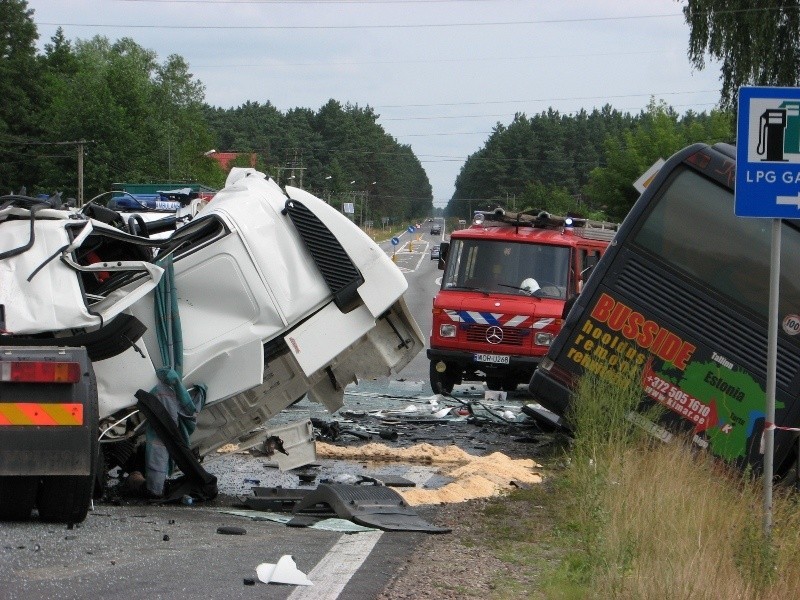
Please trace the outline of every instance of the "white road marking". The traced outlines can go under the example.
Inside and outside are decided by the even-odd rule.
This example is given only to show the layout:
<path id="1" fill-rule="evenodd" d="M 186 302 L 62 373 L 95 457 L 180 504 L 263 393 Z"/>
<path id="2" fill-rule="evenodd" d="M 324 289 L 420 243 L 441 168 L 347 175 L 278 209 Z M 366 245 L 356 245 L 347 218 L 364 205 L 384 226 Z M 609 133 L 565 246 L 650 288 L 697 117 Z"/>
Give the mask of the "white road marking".
<path id="1" fill-rule="evenodd" d="M 314 585 L 309 587 L 304 586 L 296 588 L 289 596 L 287 600 L 336 600 L 354 574 L 366 559 L 382 535 L 382 531 L 351 534 L 344 534 L 314 568 L 307 575 Z"/>
<path id="2" fill-rule="evenodd" d="M 345 586 L 367 558 L 381 537 L 383 531 L 352 534 L 343 534 L 328 552 L 307 575 L 314 585 L 310 586 L 299 586 L 288 596 L 287 600 L 337 600 Z M 421 488 L 433 475 L 434 470 L 430 467 L 413 466 L 402 474 Z"/>

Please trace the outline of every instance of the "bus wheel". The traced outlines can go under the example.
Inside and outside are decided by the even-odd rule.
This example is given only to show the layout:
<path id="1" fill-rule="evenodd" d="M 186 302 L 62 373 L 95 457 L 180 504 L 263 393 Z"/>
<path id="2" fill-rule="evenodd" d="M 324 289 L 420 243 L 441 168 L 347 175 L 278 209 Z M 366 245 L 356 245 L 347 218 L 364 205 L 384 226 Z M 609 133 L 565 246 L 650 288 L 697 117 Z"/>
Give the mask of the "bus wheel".
<path id="1" fill-rule="evenodd" d="M 28 476 L 2 476 L 0 480 L 0 520 L 7 520 L 16 521 L 29 519 L 35 503 L 38 481 L 38 477 Z"/>
<path id="2" fill-rule="evenodd" d="M 430 382 L 433 392 L 439 394 L 450 394 L 454 388 L 455 382 L 453 377 L 449 375 L 447 370 L 441 373 L 436 370 L 435 362 L 430 362 Z"/>

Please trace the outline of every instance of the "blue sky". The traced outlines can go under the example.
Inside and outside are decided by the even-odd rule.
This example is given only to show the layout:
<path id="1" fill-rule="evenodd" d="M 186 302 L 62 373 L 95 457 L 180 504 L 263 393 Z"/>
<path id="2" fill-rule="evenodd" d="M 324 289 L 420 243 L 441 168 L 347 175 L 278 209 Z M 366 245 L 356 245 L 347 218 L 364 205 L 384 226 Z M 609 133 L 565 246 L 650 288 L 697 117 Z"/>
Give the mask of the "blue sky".
<path id="1" fill-rule="evenodd" d="M 453 194 L 455 180 L 467 156 L 480 149 L 497 123 L 508 124 L 519 111 L 531 116 L 552 107 L 564 114 L 605 105 L 638 114 L 654 96 L 679 110 L 710 111 L 718 100 L 719 66 L 711 62 L 702 72 L 692 69 L 687 56 L 689 30 L 680 12 L 685 1 L 664 0 L 232 0 L 28 0 L 44 46 L 60 24 L 71 41 L 101 35 L 113 40 L 128 36 L 157 53 L 160 61 L 179 53 L 189 62 L 191 72 L 205 84 L 208 104 L 228 108 L 250 101 L 270 102 L 282 111 L 301 106 L 316 110 L 330 99 L 374 108 L 384 129 L 401 143 L 410 145 L 421 161 L 433 186 L 434 204 L 442 207 Z"/>

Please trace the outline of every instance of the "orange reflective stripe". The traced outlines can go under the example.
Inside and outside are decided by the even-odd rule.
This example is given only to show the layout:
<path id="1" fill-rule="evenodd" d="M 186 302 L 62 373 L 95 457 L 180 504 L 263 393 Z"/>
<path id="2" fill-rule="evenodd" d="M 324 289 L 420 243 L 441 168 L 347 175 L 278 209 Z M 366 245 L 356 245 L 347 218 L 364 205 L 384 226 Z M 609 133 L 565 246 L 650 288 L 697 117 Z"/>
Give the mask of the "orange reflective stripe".
<path id="1" fill-rule="evenodd" d="M 37 425 L 55 425 L 56 423 L 44 409 L 43 404 L 33 403 L 20 403 L 16 405 L 20 411 L 28 421 L 26 424 Z"/>
<path id="2" fill-rule="evenodd" d="M 79 403 L 0 403 L 0 425 L 35 425 L 46 426 L 83 425 L 83 405 Z"/>

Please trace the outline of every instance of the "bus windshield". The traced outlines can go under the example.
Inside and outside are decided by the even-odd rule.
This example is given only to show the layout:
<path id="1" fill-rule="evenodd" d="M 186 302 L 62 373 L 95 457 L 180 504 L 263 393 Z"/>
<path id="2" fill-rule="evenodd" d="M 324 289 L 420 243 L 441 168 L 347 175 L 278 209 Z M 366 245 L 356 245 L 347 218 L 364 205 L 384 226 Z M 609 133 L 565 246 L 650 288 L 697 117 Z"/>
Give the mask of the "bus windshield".
<path id="1" fill-rule="evenodd" d="M 570 247 L 492 240 L 459 239 L 452 243 L 443 280 L 442 289 L 456 289 L 479 290 L 485 292 L 524 295 L 566 300 L 570 262 Z"/>
<path id="2" fill-rule="evenodd" d="M 689 169 L 680 169 L 654 204 L 634 236 L 634 242 L 669 264 L 764 318 L 768 317 L 771 230 L 771 219 L 741 218 L 734 215 L 734 198 L 732 192 Z M 783 221 L 781 246 L 780 314 L 800 312 L 800 281 L 796 277 L 797 270 L 794 262 L 800 254 L 800 233 L 797 220 Z"/>

